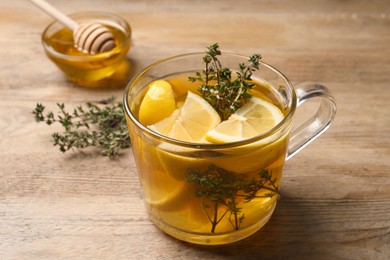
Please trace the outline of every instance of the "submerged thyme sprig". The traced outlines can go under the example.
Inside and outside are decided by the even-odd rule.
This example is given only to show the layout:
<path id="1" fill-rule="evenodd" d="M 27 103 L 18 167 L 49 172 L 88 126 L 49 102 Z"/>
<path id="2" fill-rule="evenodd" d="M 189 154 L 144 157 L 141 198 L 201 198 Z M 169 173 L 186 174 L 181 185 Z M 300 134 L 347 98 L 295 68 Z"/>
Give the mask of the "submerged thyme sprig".
<path id="1" fill-rule="evenodd" d="M 244 202 L 249 202 L 256 198 L 270 198 L 279 194 L 279 189 L 276 183 L 276 178 L 273 179 L 271 171 L 265 170 L 261 170 L 256 178 L 248 179 L 246 175 L 233 172 L 226 170 L 215 165 L 210 165 L 206 171 L 201 171 L 195 168 L 188 169 L 187 177 L 186 181 L 195 184 L 195 196 L 202 199 L 202 206 L 211 224 L 211 233 L 215 233 L 215 229 L 222 219 L 227 216 L 229 221 L 235 230 L 239 229 L 245 218 L 245 215 L 237 204 L 237 198 L 244 198 Z M 269 192 L 258 195 L 259 190 L 265 190 Z M 221 205 L 224 211 L 220 213 Z M 212 214 L 209 213 L 211 210 Z"/>
<path id="2" fill-rule="evenodd" d="M 233 80 L 231 68 L 223 67 L 217 56 L 221 55 L 221 52 L 217 43 L 216 43 L 207 48 L 206 54 L 203 58 L 203 62 L 205 63 L 205 69 L 201 72 L 196 73 L 195 77 L 188 77 L 191 82 L 199 81 L 203 84 L 198 89 L 205 100 L 213 106 L 220 116 L 222 120 L 226 120 L 232 114 L 248 101 L 251 96 L 248 92 L 254 85 L 251 81 L 252 73 L 256 70 L 258 70 L 261 57 L 258 53 L 249 57 L 249 64 L 240 63 L 239 68 Z"/>
<path id="3" fill-rule="evenodd" d="M 130 140 L 124 115 L 121 102 L 116 102 L 116 97 L 111 98 L 93 103 L 91 102 L 86 103 L 86 108 L 82 106 L 77 106 L 72 113 L 66 112 L 64 103 L 57 103 L 59 110 L 57 115 L 50 111 L 44 114 L 45 106 L 38 103 L 33 112 L 36 122 L 44 122 L 49 125 L 56 123 L 60 123 L 64 128 L 64 133 L 52 133 L 53 145 L 59 146 L 60 151 L 65 152 L 73 148 L 85 148 L 91 146 L 95 146 L 102 149 L 102 154 L 109 157 L 115 156 L 119 153 L 120 149 L 124 149 L 130 147 Z"/>

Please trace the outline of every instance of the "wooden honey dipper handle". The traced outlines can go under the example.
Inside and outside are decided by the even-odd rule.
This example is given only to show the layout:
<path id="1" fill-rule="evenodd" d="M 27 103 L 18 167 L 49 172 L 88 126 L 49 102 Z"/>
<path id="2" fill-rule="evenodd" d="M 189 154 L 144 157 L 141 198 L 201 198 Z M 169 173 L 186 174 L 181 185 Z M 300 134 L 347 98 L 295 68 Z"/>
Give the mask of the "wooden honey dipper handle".
<path id="1" fill-rule="evenodd" d="M 45 1 L 43 0 L 29 0 L 34 4 L 68 28 L 73 31 L 74 44 L 77 49 L 85 53 L 93 54 L 105 52 L 110 50 L 115 47 L 115 39 L 111 31 L 106 27 L 100 24 L 96 23 L 88 23 L 80 25 L 72 19 L 55 8 Z"/>
<path id="2" fill-rule="evenodd" d="M 54 7 L 43 0 L 29 0 L 48 14 L 73 31 L 76 31 L 79 25 L 72 19 L 58 10 Z"/>

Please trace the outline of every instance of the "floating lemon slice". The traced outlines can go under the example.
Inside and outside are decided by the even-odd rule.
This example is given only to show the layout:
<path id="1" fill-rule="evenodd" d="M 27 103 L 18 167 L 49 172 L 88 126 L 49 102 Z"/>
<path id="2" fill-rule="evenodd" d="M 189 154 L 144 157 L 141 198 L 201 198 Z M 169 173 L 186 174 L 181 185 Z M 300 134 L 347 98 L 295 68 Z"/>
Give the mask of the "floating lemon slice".
<path id="1" fill-rule="evenodd" d="M 221 122 L 216 128 L 209 131 L 205 136 L 206 140 L 212 143 L 226 143 L 239 141 L 259 135 L 270 130 L 283 120 L 284 116 L 280 109 L 275 105 L 260 98 L 252 97 L 249 101 L 228 118 L 228 120 Z"/>
<path id="2" fill-rule="evenodd" d="M 141 123 L 145 125 L 149 125 L 154 124 L 169 116 L 176 109 L 176 105 L 173 90 L 171 86 L 167 81 L 163 80 L 156 80 L 149 84 L 147 92 L 141 103 L 139 111 L 139 119 Z"/>
<path id="3" fill-rule="evenodd" d="M 154 124 L 149 126 L 149 128 L 164 135 L 178 140 L 190 142 L 202 142 L 203 139 L 207 132 L 216 127 L 220 122 L 220 118 L 218 114 L 210 104 L 201 97 L 191 92 L 188 92 L 187 96 L 182 106 L 174 111 L 170 116 Z"/>
<path id="4" fill-rule="evenodd" d="M 284 116 L 280 109 L 273 104 L 260 98 L 252 97 L 246 104 L 236 111 L 228 120 L 224 121 L 206 134 L 205 139 L 211 143 L 226 143 L 239 141 L 259 135 L 270 130 L 283 120 Z M 219 167 L 238 173 L 246 173 L 258 171 L 267 167 L 279 158 L 283 158 L 287 147 L 288 135 L 276 134 L 259 141 L 245 145 L 221 151 L 221 156 L 212 159 L 212 162 Z"/>

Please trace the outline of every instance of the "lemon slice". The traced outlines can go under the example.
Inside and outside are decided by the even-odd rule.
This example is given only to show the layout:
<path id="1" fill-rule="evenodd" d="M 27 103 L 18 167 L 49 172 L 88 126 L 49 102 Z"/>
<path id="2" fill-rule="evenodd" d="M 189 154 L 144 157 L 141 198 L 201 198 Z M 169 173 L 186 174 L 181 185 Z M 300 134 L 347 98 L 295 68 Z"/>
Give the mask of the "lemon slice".
<path id="1" fill-rule="evenodd" d="M 208 132 L 219 124 L 221 120 L 218 114 L 210 104 L 201 97 L 189 91 L 185 100 L 182 106 L 174 111 L 170 116 L 148 127 L 149 128 L 164 135 L 178 140 L 190 142 L 201 142 L 206 134 Z"/>
<path id="2" fill-rule="evenodd" d="M 169 116 L 176 108 L 174 93 L 170 83 L 164 80 L 156 80 L 149 84 L 147 92 L 141 103 L 139 111 L 139 119 L 141 123 L 145 125 L 149 125 L 154 124 Z"/>
<path id="3" fill-rule="evenodd" d="M 205 136 L 205 140 L 212 143 L 226 143 L 244 140 L 261 134 L 270 130 L 280 122 L 283 120 L 284 116 L 280 109 L 275 105 L 260 98 L 253 97 L 225 121 L 219 124 L 216 128 L 209 131 Z"/>

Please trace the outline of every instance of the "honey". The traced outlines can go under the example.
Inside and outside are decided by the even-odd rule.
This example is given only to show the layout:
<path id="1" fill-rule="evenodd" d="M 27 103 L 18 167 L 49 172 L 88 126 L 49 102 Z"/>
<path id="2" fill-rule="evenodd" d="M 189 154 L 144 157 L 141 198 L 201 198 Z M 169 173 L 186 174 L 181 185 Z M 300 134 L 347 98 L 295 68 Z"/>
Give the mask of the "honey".
<path id="1" fill-rule="evenodd" d="M 59 27 L 57 22 L 46 28 L 42 38 L 43 44 L 47 55 L 66 75 L 68 79 L 80 85 L 85 86 L 94 87 L 107 84 L 107 81 L 119 70 L 123 70 L 123 66 L 126 66 L 125 61 L 126 55 L 130 47 L 130 27 L 125 28 L 121 25 L 112 23 L 112 25 L 104 24 L 113 34 L 115 41 L 116 47 L 109 51 L 92 55 L 84 53 L 76 49 L 74 45 L 73 32 L 67 28 Z"/>

